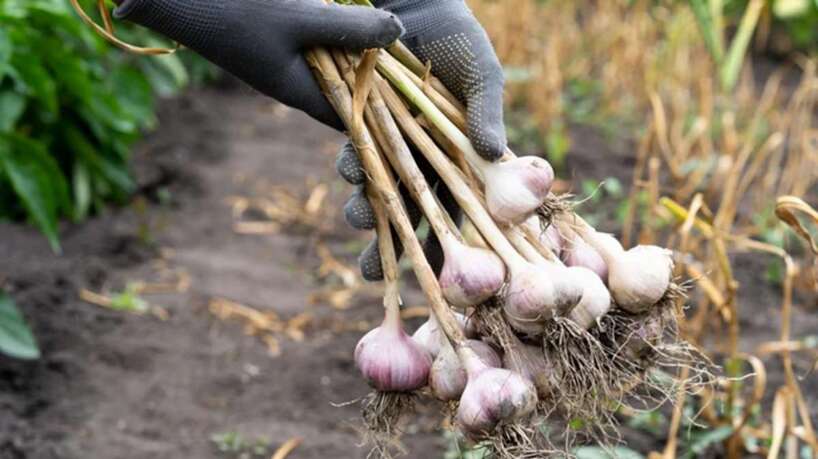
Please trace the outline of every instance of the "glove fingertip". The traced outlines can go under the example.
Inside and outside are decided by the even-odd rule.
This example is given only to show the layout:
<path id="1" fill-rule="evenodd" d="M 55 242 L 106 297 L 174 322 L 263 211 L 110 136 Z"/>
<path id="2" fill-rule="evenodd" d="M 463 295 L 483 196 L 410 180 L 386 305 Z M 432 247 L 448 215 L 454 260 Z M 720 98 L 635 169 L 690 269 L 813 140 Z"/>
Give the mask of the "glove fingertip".
<path id="1" fill-rule="evenodd" d="M 361 254 L 358 261 L 361 274 L 365 281 L 370 282 L 375 282 L 383 280 L 384 276 L 383 272 L 381 259 L 378 247 L 378 240 L 376 237 Z"/>
<path id="2" fill-rule="evenodd" d="M 364 47 L 372 47 L 383 48 L 393 43 L 405 34 L 405 29 L 401 21 L 396 15 L 384 10 L 370 8 L 368 11 L 373 15 L 369 37 L 370 43 L 364 43 Z"/>
<path id="3" fill-rule="evenodd" d="M 344 207 L 344 216 L 347 223 L 352 227 L 359 230 L 371 230 L 375 228 L 376 224 L 374 212 L 370 203 L 365 195 L 365 193 L 362 189 L 355 192 L 348 201 Z"/>
<path id="4" fill-rule="evenodd" d="M 485 159 L 494 162 L 503 156 L 507 146 L 507 141 L 503 128 L 480 126 L 476 126 L 470 129 L 470 138 L 477 152 Z"/>
<path id="5" fill-rule="evenodd" d="M 351 142 L 347 142 L 341 149 L 338 154 L 336 161 L 336 169 L 339 174 L 344 180 L 353 185 L 363 185 L 367 178 L 366 174 L 355 149 Z"/>

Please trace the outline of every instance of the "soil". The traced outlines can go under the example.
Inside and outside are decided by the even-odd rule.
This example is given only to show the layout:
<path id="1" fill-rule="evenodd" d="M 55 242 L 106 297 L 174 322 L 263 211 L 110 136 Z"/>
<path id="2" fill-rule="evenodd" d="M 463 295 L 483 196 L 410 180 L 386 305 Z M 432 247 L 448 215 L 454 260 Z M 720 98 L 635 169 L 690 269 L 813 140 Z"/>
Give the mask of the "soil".
<path id="1" fill-rule="evenodd" d="M 44 355 L 38 362 L 19 362 L 0 356 L 0 459 L 151 458 L 237 458 L 231 444 L 251 458 L 251 442 L 262 442 L 265 458 L 291 437 L 304 439 L 289 458 L 366 458 L 357 429 L 359 406 L 350 403 L 369 392 L 355 371 L 351 353 L 363 330 L 378 319 L 381 309 L 377 288 L 361 288 L 351 280 L 353 298 L 344 308 L 334 304 L 332 295 L 313 295 L 341 290 L 345 265 L 354 268 L 356 255 L 368 238 L 345 227 L 340 209 L 350 189 L 334 176 L 333 164 L 342 136 L 245 89 L 200 89 L 176 100 L 164 101 L 159 126 L 137 149 L 133 164 L 141 190 L 128 206 L 109 210 L 83 224 L 66 224 L 62 231 L 63 254 L 55 256 L 39 233 L 23 225 L 0 223 L 0 283 L 14 298 L 34 330 Z M 318 184 L 328 184 L 329 194 L 318 225 L 286 225 L 278 231 L 256 236 L 236 232 L 235 197 L 271 197 L 270 186 L 280 185 L 304 200 Z M 739 260 L 739 278 L 743 283 L 741 319 L 745 332 L 742 348 L 748 350 L 777 335 L 779 292 L 763 283 L 764 268 L 750 257 Z M 613 175 L 628 185 L 632 146 L 614 145 L 594 132 L 581 131 L 570 155 L 568 177 L 601 179 Z M 210 309 L 214 300 L 228 300 L 286 320 L 306 317 L 306 326 L 297 330 L 271 332 L 281 348 L 276 356 L 261 336 L 253 336 L 240 320 L 217 318 Z M 118 292 L 134 281 L 170 282 L 189 279 L 188 288 L 143 295 L 157 313 L 139 314 L 112 310 L 81 300 L 80 290 L 102 293 Z M 440 458 L 447 444 L 439 430 L 440 405 L 419 406 L 420 416 L 408 427 L 404 442 L 412 457 Z M 797 308 L 793 334 L 801 337 L 818 330 L 818 318 Z M 656 439 L 629 430 L 626 439 L 634 449 L 646 452 L 657 447 Z M 320 253 L 324 246 L 343 266 L 332 275 L 318 269 L 328 267 Z M 813 406 L 818 406 L 818 385 L 813 377 L 804 387 Z M 768 386 L 777 387 L 784 379 L 772 358 Z M 405 297 L 407 305 L 422 304 L 422 296 L 412 287 Z"/>

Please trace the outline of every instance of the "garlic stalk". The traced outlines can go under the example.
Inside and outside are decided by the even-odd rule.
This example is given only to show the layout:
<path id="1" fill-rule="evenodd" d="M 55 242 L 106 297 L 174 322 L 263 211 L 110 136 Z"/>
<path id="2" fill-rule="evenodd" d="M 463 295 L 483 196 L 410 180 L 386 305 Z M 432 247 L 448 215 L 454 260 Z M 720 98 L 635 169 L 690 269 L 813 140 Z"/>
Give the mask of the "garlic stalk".
<path id="1" fill-rule="evenodd" d="M 505 267 L 499 257 L 489 250 L 466 245 L 456 228 L 446 223 L 446 216 L 417 164 L 392 115 L 376 87 L 370 92 L 369 103 L 365 109 L 366 120 L 382 151 L 394 168 L 422 210 L 439 240 L 444 254 L 444 263 L 439 279 L 440 288 L 447 301 L 454 306 L 464 308 L 482 303 L 495 294 L 502 286 L 505 280 Z M 336 59 L 350 64 L 352 60 L 350 56 L 336 51 Z M 343 73 L 350 85 L 354 84 L 354 77 L 351 71 Z"/>
<path id="2" fill-rule="evenodd" d="M 342 78 L 331 56 L 326 50 L 316 49 L 306 53 L 308 63 L 315 69 L 316 78 L 336 111 L 349 129 L 353 141 L 357 147 L 365 168 L 371 177 L 371 183 L 386 208 L 389 217 L 412 263 L 413 269 L 430 306 L 447 338 L 456 345 L 462 343 L 465 339 L 443 297 L 438 284 L 401 202 L 397 189 L 374 146 L 371 136 L 361 120 L 361 114 L 355 115 L 351 93 Z M 359 95 L 366 88 L 357 87 Z"/>
<path id="3" fill-rule="evenodd" d="M 418 148 L 438 173 L 458 203 L 497 254 L 505 263 L 508 273 L 507 295 L 505 301 L 510 313 L 521 317 L 538 319 L 552 317 L 555 312 L 555 292 L 553 286 L 544 270 L 526 261 L 512 246 L 463 178 L 463 174 L 439 148 L 408 110 L 399 96 L 384 79 L 375 78 L 382 97 L 405 133 Z"/>
<path id="4" fill-rule="evenodd" d="M 369 197 L 375 216 L 381 259 L 383 266 L 385 289 L 384 299 L 385 317 L 381 326 L 369 332 L 358 342 L 354 354 L 356 365 L 371 386 L 381 392 L 409 392 L 417 390 L 426 385 L 432 361 L 426 351 L 405 333 L 400 313 L 399 274 L 396 254 L 391 235 L 391 231 L 387 215 L 382 203 L 374 192 L 370 192 Z"/>
<path id="5" fill-rule="evenodd" d="M 438 129 L 464 154 L 466 159 L 479 175 L 485 185 L 487 206 L 492 216 L 498 221 L 504 223 L 517 223 L 526 219 L 542 205 L 549 194 L 554 178 L 553 168 L 545 159 L 538 157 L 513 158 L 507 161 L 490 162 L 482 158 L 476 151 L 467 136 L 450 120 L 445 116 L 425 93 L 417 87 L 411 78 L 382 51 L 378 60 L 378 68 L 403 94 L 407 99 L 419 109 L 434 126 Z"/>

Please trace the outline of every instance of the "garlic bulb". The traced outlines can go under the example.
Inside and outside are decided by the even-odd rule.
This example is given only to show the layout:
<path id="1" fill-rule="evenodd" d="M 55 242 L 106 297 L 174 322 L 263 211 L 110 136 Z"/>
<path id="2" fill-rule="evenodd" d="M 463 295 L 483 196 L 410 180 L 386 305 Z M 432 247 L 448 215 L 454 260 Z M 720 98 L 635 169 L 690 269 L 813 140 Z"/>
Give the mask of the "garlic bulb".
<path id="1" fill-rule="evenodd" d="M 405 333 L 402 327 L 399 310 L 387 309 L 386 318 L 381 326 L 370 331 L 358 342 L 354 353 L 354 357 L 357 367 L 370 385 L 377 390 L 383 392 L 407 392 L 419 389 L 426 385 L 432 362 L 428 353 L 410 337 Z"/>
<path id="2" fill-rule="evenodd" d="M 467 382 L 467 373 L 458 356 L 448 342 L 442 348 L 432 365 L 429 376 L 429 386 L 435 396 L 442 401 L 458 400 L 462 394 Z M 469 340 L 467 344 L 484 364 L 490 367 L 500 367 L 502 362 L 497 352 L 489 345 L 481 341 Z"/>
<path id="3" fill-rule="evenodd" d="M 556 225 L 550 225 L 544 230 L 542 230 L 540 218 L 536 216 L 532 216 L 524 223 L 530 228 L 535 231 L 538 235 L 539 242 L 545 247 L 549 249 L 556 257 L 561 257 L 564 247 L 563 239 Z"/>
<path id="4" fill-rule="evenodd" d="M 655 246 L 638 246 L 626 251 L 622 247 L 612 236 L 600 233 L 584 227 L 581 231 L 581 236 L 603 257 L 608 267 L 608 284 L 611 295 L 618 306 L 631 313 L 637 313 L 645 311 L 662 299 L 670 285 L 673 267 L 672 252 L 666 249 Z"/>
<path id="5" fill-rule="evenodd" d="M 445 261 L 439 279 L 439 283 L 445 298 L 452 306 L 463 308 L 480 304 L 492 297 L 501 288 L 505 281 L 505 266 L 500 258 L 492 251 L 485 249 L 470 247 L 452 238 L 443 245 Z"/>
<path id="6" fill-rule="evenodd" d="M 518 374 L 506 369 L 492 368 L 482 363 L 475 353 L 466 347 L 460 351 L 468 376 L 468 381 L 461 397 L 457 412 L 457 421 L 464 432 L 476 437 L 490 433 L 502 421 L 509 422 L 526 416 L 534 410 L 537 400 L 536 390 L 532 383 Z"/>
<path id="7" fill-rule="evenodd" d="M 625 342 L 621 347 L 621 352 L 624 358 L 631 362 L 642 362 L 650 359 L 656 351 L 656 346 L 660 345 L 664 332 L 664 328 L 660 315 L 652 314 L 644 318 L 633 327 L 627 337 Z"/>
<path id="8" fill-rule="evenodd" d="M 504 307 L 505 314 L 510 320 L 528 322 L 543 322 L 552 318 L 556 315 L 556 308 L 559 301 L 558 292 L 548 272 L 541 267 L 528 263 L 521 263 L 514 266 L 507 286 Z"/>
<path id="9" fill-rule="evenodd" d="M 578 305 L 570 312 L 568 316 L 572 321 L 585 330 L 589 329 L 597 320 L 606 314 L 610 310 L 612 301 L 610 293 L 597 274 L 587 268 L 581 267 L 572 267 L 567 269 L 578 285 L 581 285 L 583 289 L 582 297 Z"/>
<path id="10" fill-rule="evenodd" d="M 671 251 L 657 246 L 637 246 L 625 252 L 609 274 L 609 285 L 618 306 L 632 313 L 644 312 L 661 300 L 669 288 L 672 277 L 673 263 Z"/>
<path id="11" fill-rule="evenodd" d="M 491 215 L 498 221 L 504 223 L 518 223 L 523 221 L 541 206 L 550 191 L 554 178 L 554 172 L 551 166 L 545 159 L 537 157 L 520 157 L 508 161 L 487 164 L 483 169 L 487 207 Z"/>
<path id="12" fill-rule="evenodd" d="M 583 295 L 584 288 L 564 265 L 559 262 L 547 262 L 537 263 L 550 277 L 557 292 L 555 304 L 554 305 L 557 310 L 559 315 L 565 315 L 579 303 Z"/>
<path id="13" fill-rule="evenodd" d="M 589 269 L 598 275 L 603 282 L 607 282 L 608 278 L 608 267 L 601 255 L 591 246 L 578 236 L 575 236 L 566 242 L 563 251 L 562 258 L 568 267 L 583 267 Z"/>
<path id="14" fill-rule="evenodd" d="M 543 347 L 527 345 L 521 342 L 516 337 L 512 337 L 513 341 L 509 347 L 508 351 L 503 355 L 503 367 L 512 371 L 520 375 L 533 383 L 536 388 L 540 400 L 544 400 L 554 395 L 554 391 L 558 388 L 558 381 L 556 370 L 547 360 L 543 354 Z"/>
<path id="15" fill-rule="evenodd" d="M 440 327 L 434 314 L 430 314 L 426 322 L 418 328 L 412 336 L 412 339 L 428 352 L 432 359 L 438 355 L 442 345 L 448 341 Z M 451 311 L 463 331 L 466 332 L 468 337 L 477 336 L 472 334 L 468 333 L 470 331 L 466 324 L 471 321 L 463 315 L 459 313 Z"/>

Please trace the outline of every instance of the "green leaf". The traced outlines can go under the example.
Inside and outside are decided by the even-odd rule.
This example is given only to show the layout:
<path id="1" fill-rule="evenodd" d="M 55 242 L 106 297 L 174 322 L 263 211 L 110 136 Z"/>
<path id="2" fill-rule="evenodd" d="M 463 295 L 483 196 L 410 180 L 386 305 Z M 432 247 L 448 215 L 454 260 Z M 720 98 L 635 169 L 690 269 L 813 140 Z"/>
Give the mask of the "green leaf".
<path id="1" fill-rule="evenodd" d="M 87 168 L 82 163 L 78 162 L 74 165 L 72 180 L 74 199 L 74 218 L 78 221 L 83 219 L 88 215 L 92 201 L 92 192 L 89 174 Z"/>
<path id="2" fill-rule="evenodd" d="M 40 352 L 34 337 L 22 316 L 14 303 L 10 297 L 0 290 L 0 352 L 15 358 L 30 360 L 40 358 Z"/>
<path id="3" fill-rule="evenodd" d="M 60 169 L 41 143 L 15 135 L 0 136 L 0 164 L 8 177 L 11 184 L 32 219 L 46 236 L 55 252 L 60 253 L 57 230 L 59 210 L 69 203 L 67 185 Z"/>
<path id="4" fill-rule="evenodd" d="M 148 303 L 130 288 L 123 292 L 112 297 L 110 307 L 115 310 L 128 312 L 143 313 L 147 311 L 149 306 Z"/>
<path id="5" fill-rule="evenodd" d="M 69 125 L 65 127 L 65 138 L 66 142 L 74 154 L 83 164 L 87 166 L 94 175 L 103 177 L 106 181 L 114 185 L 118 191 L 126 193 L 130 192 L 134 189 L 134 184 L 127 172 L 127 168 L 123 165 L 118 165 L 103 157 L 94 147 L 79 131 L 76 127 Z"/>
<path id="6" fill-rule="evenodd" d="M 0 29 L 0 81 L 8 70 L 8 65 L 12 54 L 13 48 L 12 43 L 10 39 L 4 29 Z"/>
<path id="7" fill-rule="evenodd" d="M 625 447 L 605 448 L 588 446 L 590 447 L 582 447 L 575 449 L 574 453 L 577 459 L 644 459 L 644 455 Z"/>
<path id="8" fill-rule="evenodd" d="M 28 95 L 40 101 L 43 105 L 46 111 L 55 115 L 58 109 L 57 90 L 57 86 L 42 64 L 38 57 L 27 54 L 25 55 L 16 55 L 12 57 L 12 67 L 10 73 L 15 80 L 23 89 Z"/>
<path id="9" fill-rule="evenodd" d="M 693 435 L 688 448 L 689 449 L 686 456 L 691 458 L 698 457 L 709 447 L 715 444 L 721 443 L 732 435 L 734 431 L 731 426 L 724 426 L 713 429 L 709 429 Z"/>
<path id="10" fill-rule="evenodd" d="M 24 96 L 12 91 L 7 91 L 3 92 L 0 92 L 0 132 L 8 132 L 12 130 L 22 114 L 26 105 L 26 100 Z"/>

